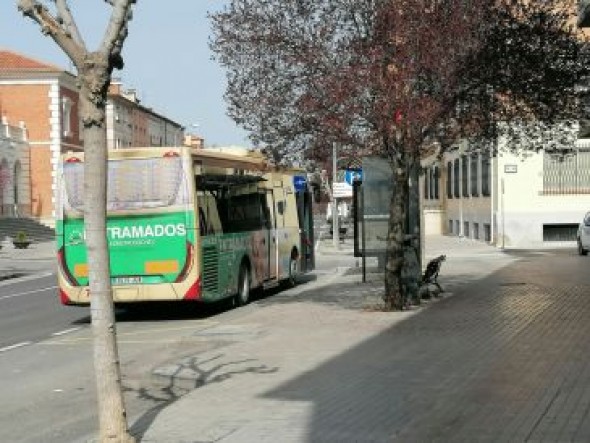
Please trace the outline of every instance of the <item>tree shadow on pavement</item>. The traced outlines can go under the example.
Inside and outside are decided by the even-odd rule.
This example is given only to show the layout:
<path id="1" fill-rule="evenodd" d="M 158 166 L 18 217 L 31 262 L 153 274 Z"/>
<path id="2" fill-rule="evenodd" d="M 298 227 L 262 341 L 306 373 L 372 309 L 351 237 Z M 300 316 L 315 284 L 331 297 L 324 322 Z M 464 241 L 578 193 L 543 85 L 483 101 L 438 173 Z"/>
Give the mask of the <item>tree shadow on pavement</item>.
<path id="1" fill-rule="evenodd" d="M 411 317 L 390 327 L 262 395 L 273 402 L 313 403 L 313 415 L 307 423 L 306 441 L 371 442 L 398 441 L 402 442 L 451 441 L 455 442 L 530 441 L 590 441 L 590 416 L 587 409 L 582 413 L 577 413 L 580 406 L 590 404 L 590 391 L 586 390 L 590 367 L 585 356 L 590 354 L 590 297 L 590 276 L 580 276 L 581 263 L 568 262 L 557 264 L 548 256 L 543 265 L 539 260 L 514 263 L 483 278 L 469 280 L 467 275 L 454 275 L 454 295 Z M 323 303 L 330 302 L 331 296 L 318 291 L 310 299 Z M 342 291 L 347 285 L 341 282 L 338 286 Z"/>
<path id="2" fill-rule="evenodd" d="M 271 374 L 279 371 L 277 367 L 268 367 L 262 364 L 256 365 L 256 359 L 247 359 L 232 361 L 224 361 L 226 356 L 222 353 L 208 358 L 189 357 L 155 371 L 153 376 L 156 380 L 149 388 L 141 387 L 136 389 L 126 386 L 122 387 L 126 393 L 134 393 L 137 397 L 154 405 L 134 422 L 129 431 L 140 441 L 146 432 L 162 410 L 196 389 L 215 383 L 221 383 L 234 377 L 246 374 Z"/>

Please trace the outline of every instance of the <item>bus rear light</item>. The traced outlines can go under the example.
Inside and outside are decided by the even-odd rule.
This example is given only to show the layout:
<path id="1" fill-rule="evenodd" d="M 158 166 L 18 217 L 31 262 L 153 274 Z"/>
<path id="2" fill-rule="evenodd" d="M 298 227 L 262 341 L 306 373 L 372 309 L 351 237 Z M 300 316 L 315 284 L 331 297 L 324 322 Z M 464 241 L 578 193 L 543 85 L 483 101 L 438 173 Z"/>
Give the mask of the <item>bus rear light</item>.
<path id="1" fill-rule="evenodd" d="M 80 163 L 83 161 L 79 158 L 75 157 L 70 157 L 65 160 L 65 163 Z"/>
<path id="2" fill-rule="evenodd" d="M 165 158 L 175 157 L 179 157 L 180 156 L 178 152 L 172 151 L 167 151 L 169 152 L 165 152 L 163 156 Z"/>
<path id="3" fill-rule="evenodd" d="M 187 276 L 192 267 L 193 262 L 194 258 L 194 248 L 193 244 L 188 241 L 186 243 L 186 260 L 184 265 L 181 271 L 175 280 L 175 282 L 180 282 L 184 280 Z"/>
<path id="4" fill-rule="evenodd" d="M 64 247 L 63 247 L 59 249 L 57 254 L 58 258 L 58 263 L 60 268 L 69 284 L 73 286 L 78 286 L 78 284 L 74 277 L 72 275 L 67 266 L 67 264 L 65 258 L 65 254 Z"/>
<path id="5" fill-rule="evenodd" d="M 200 279 L 196 279 L 198 280 L 188 289 L 183 298 L 184 300 L 189 301 L 196 301 L 200 299 L 201 295 L 201 283 Z"/>
<path id="6" fill-rule="evenodd" d="M 89 273 L 88 268 L 88 264 L 76 264 L 74 267 L 74 275 L 77 277 L 81 277 L 85 278 L 88 277 Z"/>

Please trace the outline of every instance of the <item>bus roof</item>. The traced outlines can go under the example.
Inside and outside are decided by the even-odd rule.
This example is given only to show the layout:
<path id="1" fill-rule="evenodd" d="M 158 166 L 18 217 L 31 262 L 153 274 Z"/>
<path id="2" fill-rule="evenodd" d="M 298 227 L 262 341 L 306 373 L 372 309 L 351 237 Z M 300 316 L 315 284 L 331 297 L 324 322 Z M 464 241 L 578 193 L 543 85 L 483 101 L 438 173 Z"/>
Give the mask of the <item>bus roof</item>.
<path id="1" fill-rule="evenodd" d="M 293 174 L 305 172 L 297 168 L 290 168 L 280 167 L 269 161 L 260 151 L 237 147 L 225 147 L 197 149 L 186 146 L 178 146 L 174 147 L 139 147 L 115 149 L 109 149 L 109 159 L 139 158 L 158 157 L 170 155 L 170 153 L 176 153 L 181 154 L 186 151 L 193 159 L 200 162 L 206 167 L 232 169 L 256 171 L 264 173 L 271 172 Z M 62 154 L 62 160 L 66 162 L 70 159 L 84 161 L 84 152 L 69 152 Z"/>
<path id="2" fill-rule="evenodd" d="M 192 149 L 191 154 L 194 159 L 201 162 L 207 166 L 226 168 L 253 170 L 267 172 L 273 171 L 277 168 L 267 160 L 261 152 L 244 150 L 237 151 L 225 151 L 217 149 Z"/>

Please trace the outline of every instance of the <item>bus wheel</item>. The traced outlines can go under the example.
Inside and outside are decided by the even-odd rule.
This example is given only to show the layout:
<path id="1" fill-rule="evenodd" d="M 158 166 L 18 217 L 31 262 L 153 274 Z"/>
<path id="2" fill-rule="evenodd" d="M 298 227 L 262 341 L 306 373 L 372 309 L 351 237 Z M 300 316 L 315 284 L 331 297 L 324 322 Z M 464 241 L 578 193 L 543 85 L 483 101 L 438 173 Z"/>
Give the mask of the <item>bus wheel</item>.
<path id="1" fill-rule="evenodd" d="M 240 306 L 246 305 L 249 301 L 250 291 L 250 276 L 246 265 L 242 264 L 240 270 L 238 280 L 238 291 L 235 297 L 235 305 Z"/>

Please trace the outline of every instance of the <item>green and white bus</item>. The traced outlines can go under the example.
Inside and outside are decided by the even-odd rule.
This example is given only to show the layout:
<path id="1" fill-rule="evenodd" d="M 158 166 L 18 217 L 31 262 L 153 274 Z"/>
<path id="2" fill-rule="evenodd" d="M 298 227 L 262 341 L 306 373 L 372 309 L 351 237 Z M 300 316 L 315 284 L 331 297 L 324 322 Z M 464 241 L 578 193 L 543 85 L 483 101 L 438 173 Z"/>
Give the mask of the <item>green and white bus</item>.
<path id="1" fill-rule="evenodd" d="M 132 148 L 109 151 L 107 197 L 107 232 L 114 303 L 161 301 L 211 302 L 232 296 L 239 305 L 247 303 L 252 289 L 275 286 L 282 282 L 293 284 L 300 273 L 312 270 L 314 266 L 312 199 L 303 173 L 296 171 L 281 170 L 269 164 L 259 152 L 245 150 L 203 149 L 198 150 L 187 147 L 168 148 Z M 84 153 L 62 154 L 58 183 L 58 211 L 56 223 L 59 292 L 61 303 L 68 305 L 89 305 L 91 295 L 88 286 L 88 265 L 83 214 L 84 200 Z"/>

